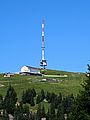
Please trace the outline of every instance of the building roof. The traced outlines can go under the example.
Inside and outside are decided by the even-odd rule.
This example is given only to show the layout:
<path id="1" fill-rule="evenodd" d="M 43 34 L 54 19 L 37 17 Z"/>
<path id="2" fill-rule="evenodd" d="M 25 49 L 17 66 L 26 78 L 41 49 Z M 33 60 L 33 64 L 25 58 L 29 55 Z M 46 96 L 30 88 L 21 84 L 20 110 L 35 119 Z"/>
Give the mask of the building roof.
<path id="1" fill-rule="evenodd" d="M 38 69 L 39 70 L 38 68 L 31 66 L 26 66 L 26 67 L 34 69 Z"/>

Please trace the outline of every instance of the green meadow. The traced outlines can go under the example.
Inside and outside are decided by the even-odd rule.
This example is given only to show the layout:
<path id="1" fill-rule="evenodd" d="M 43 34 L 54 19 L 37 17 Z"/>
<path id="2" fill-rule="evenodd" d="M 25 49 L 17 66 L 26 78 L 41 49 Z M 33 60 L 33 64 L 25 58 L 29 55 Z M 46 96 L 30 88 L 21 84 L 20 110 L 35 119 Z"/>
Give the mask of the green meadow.
<path id="1" fill-rule="evenodd" d="M 23 91 L 29 88 L 35 88 L 36 91 L 39 95 L 39 91 L 40 93 L 41 89 L 44 89 L 46 93 L 48 90 L 49 92 L 53 92 L 57 94 L 61 92 L 63 96 L 65 96 L 69 94 L 74 94 L 74 96 L 76 96 L 82 88 L 81 84 L 83 84 L 83 83 L 86 79 L 86 77 L 84 73 L 79 73 L 67 72 L 63 71 L 49 70 L 43 70 L 45 71 L 40 71 L 44 74 L 46 74 L 47 76 L 27 76 L 19 75 L 15 75 L 11 77 L 4 77 L 1 73 L 0 78 L 0 95 L 1 93 L 4 97 L 5 95 L 9 85 L 11 84 L 14 88 L 17 93 L 19 99 L 21 98 L 22 94 Z M 52 82 L 54 81 L 48 82 L 48 80 L 46 81 L 41 81 L 44 79 L 48 79 L 46 78 L 50 79 L 54 79 L 59 81 L 57 82 Z M 57 75 L 58 76 L 54 78 L 47 77 L 49 76 L 47 75 Z M 58 77 L 60 75 L 67 75 L 67 77 Z"/>

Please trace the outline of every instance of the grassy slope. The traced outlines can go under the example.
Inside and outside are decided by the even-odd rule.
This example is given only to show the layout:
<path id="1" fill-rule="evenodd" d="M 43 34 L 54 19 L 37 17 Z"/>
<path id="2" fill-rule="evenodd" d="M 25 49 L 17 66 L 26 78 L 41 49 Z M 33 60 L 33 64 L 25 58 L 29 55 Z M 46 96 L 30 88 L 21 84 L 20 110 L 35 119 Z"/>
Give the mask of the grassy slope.
<path id="1" fill-rule="evenodd" d="M 32 76 L 26 76 L 16 75 L 10 78 L 4 78 L 3 75 L 0 75 L 0 84 L 2 84 L 5 86 L 1 87 L 0 88 L 0 94 L 5 95 L 8 87 L 10 83 L 13 87 L 14 87 L 17 93 L 19 98 L 21 97 L 23 90 L 26 90 L 28 88 L 33 88 L 33 86 L 36 90 L 38 94 L 42 88 L 43 89 L 46 91 L 53 92 L 54 92 L 58 94 L 60 92 L 64 95 L 71 94 L 72 92 L 75 96 L 82 88 L 81 85 L 85 79 L 86 79 L 84 74 L 80 73 L 64 72 L 65 71 L 44 70 L 46 71 L 41 71 L 44 72 L 46 74 L 51 74 L 49 75 L 53 74 L 56 75 L 54 74 L 59 75 L 59 74 L 62 75 L 68 75 L 68 77 L 66 78 L 55 78 L 59 80 L 60 80 L 60 82 L 58 83 L 54 83 L 40 82 L 41 78 L 42 79 L 46 77 Z M 62 83 L 61 81 L 62 80 Z"/>

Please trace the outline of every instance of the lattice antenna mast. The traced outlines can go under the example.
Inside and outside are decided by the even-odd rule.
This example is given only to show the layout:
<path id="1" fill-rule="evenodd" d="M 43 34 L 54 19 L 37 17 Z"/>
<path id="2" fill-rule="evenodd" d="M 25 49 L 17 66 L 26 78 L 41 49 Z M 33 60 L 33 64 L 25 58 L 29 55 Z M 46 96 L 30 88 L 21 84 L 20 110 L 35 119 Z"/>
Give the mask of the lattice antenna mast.
<path id="1" fill-rule="evenodd" d="M 42 66 L 45 70 L 45 66 L 47 66 L 47 61 L 45 59 L 45 51 L 44 38 L 44 20 L 42 20 L 42 58 L 40 62 L 40 66 Z"/>

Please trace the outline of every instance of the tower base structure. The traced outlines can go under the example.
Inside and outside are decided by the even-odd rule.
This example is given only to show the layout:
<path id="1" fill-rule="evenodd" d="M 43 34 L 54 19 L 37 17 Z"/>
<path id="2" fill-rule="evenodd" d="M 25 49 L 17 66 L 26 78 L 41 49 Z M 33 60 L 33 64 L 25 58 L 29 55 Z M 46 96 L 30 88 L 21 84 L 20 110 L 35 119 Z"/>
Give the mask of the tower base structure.
<path id="1" fill-rule="evenodd" d="M 47 67 L 47 61 L 45 60 L 41 60 L 40 62 L 40 66 L 44 68 L 44 70 L 46 65 Z"/>

